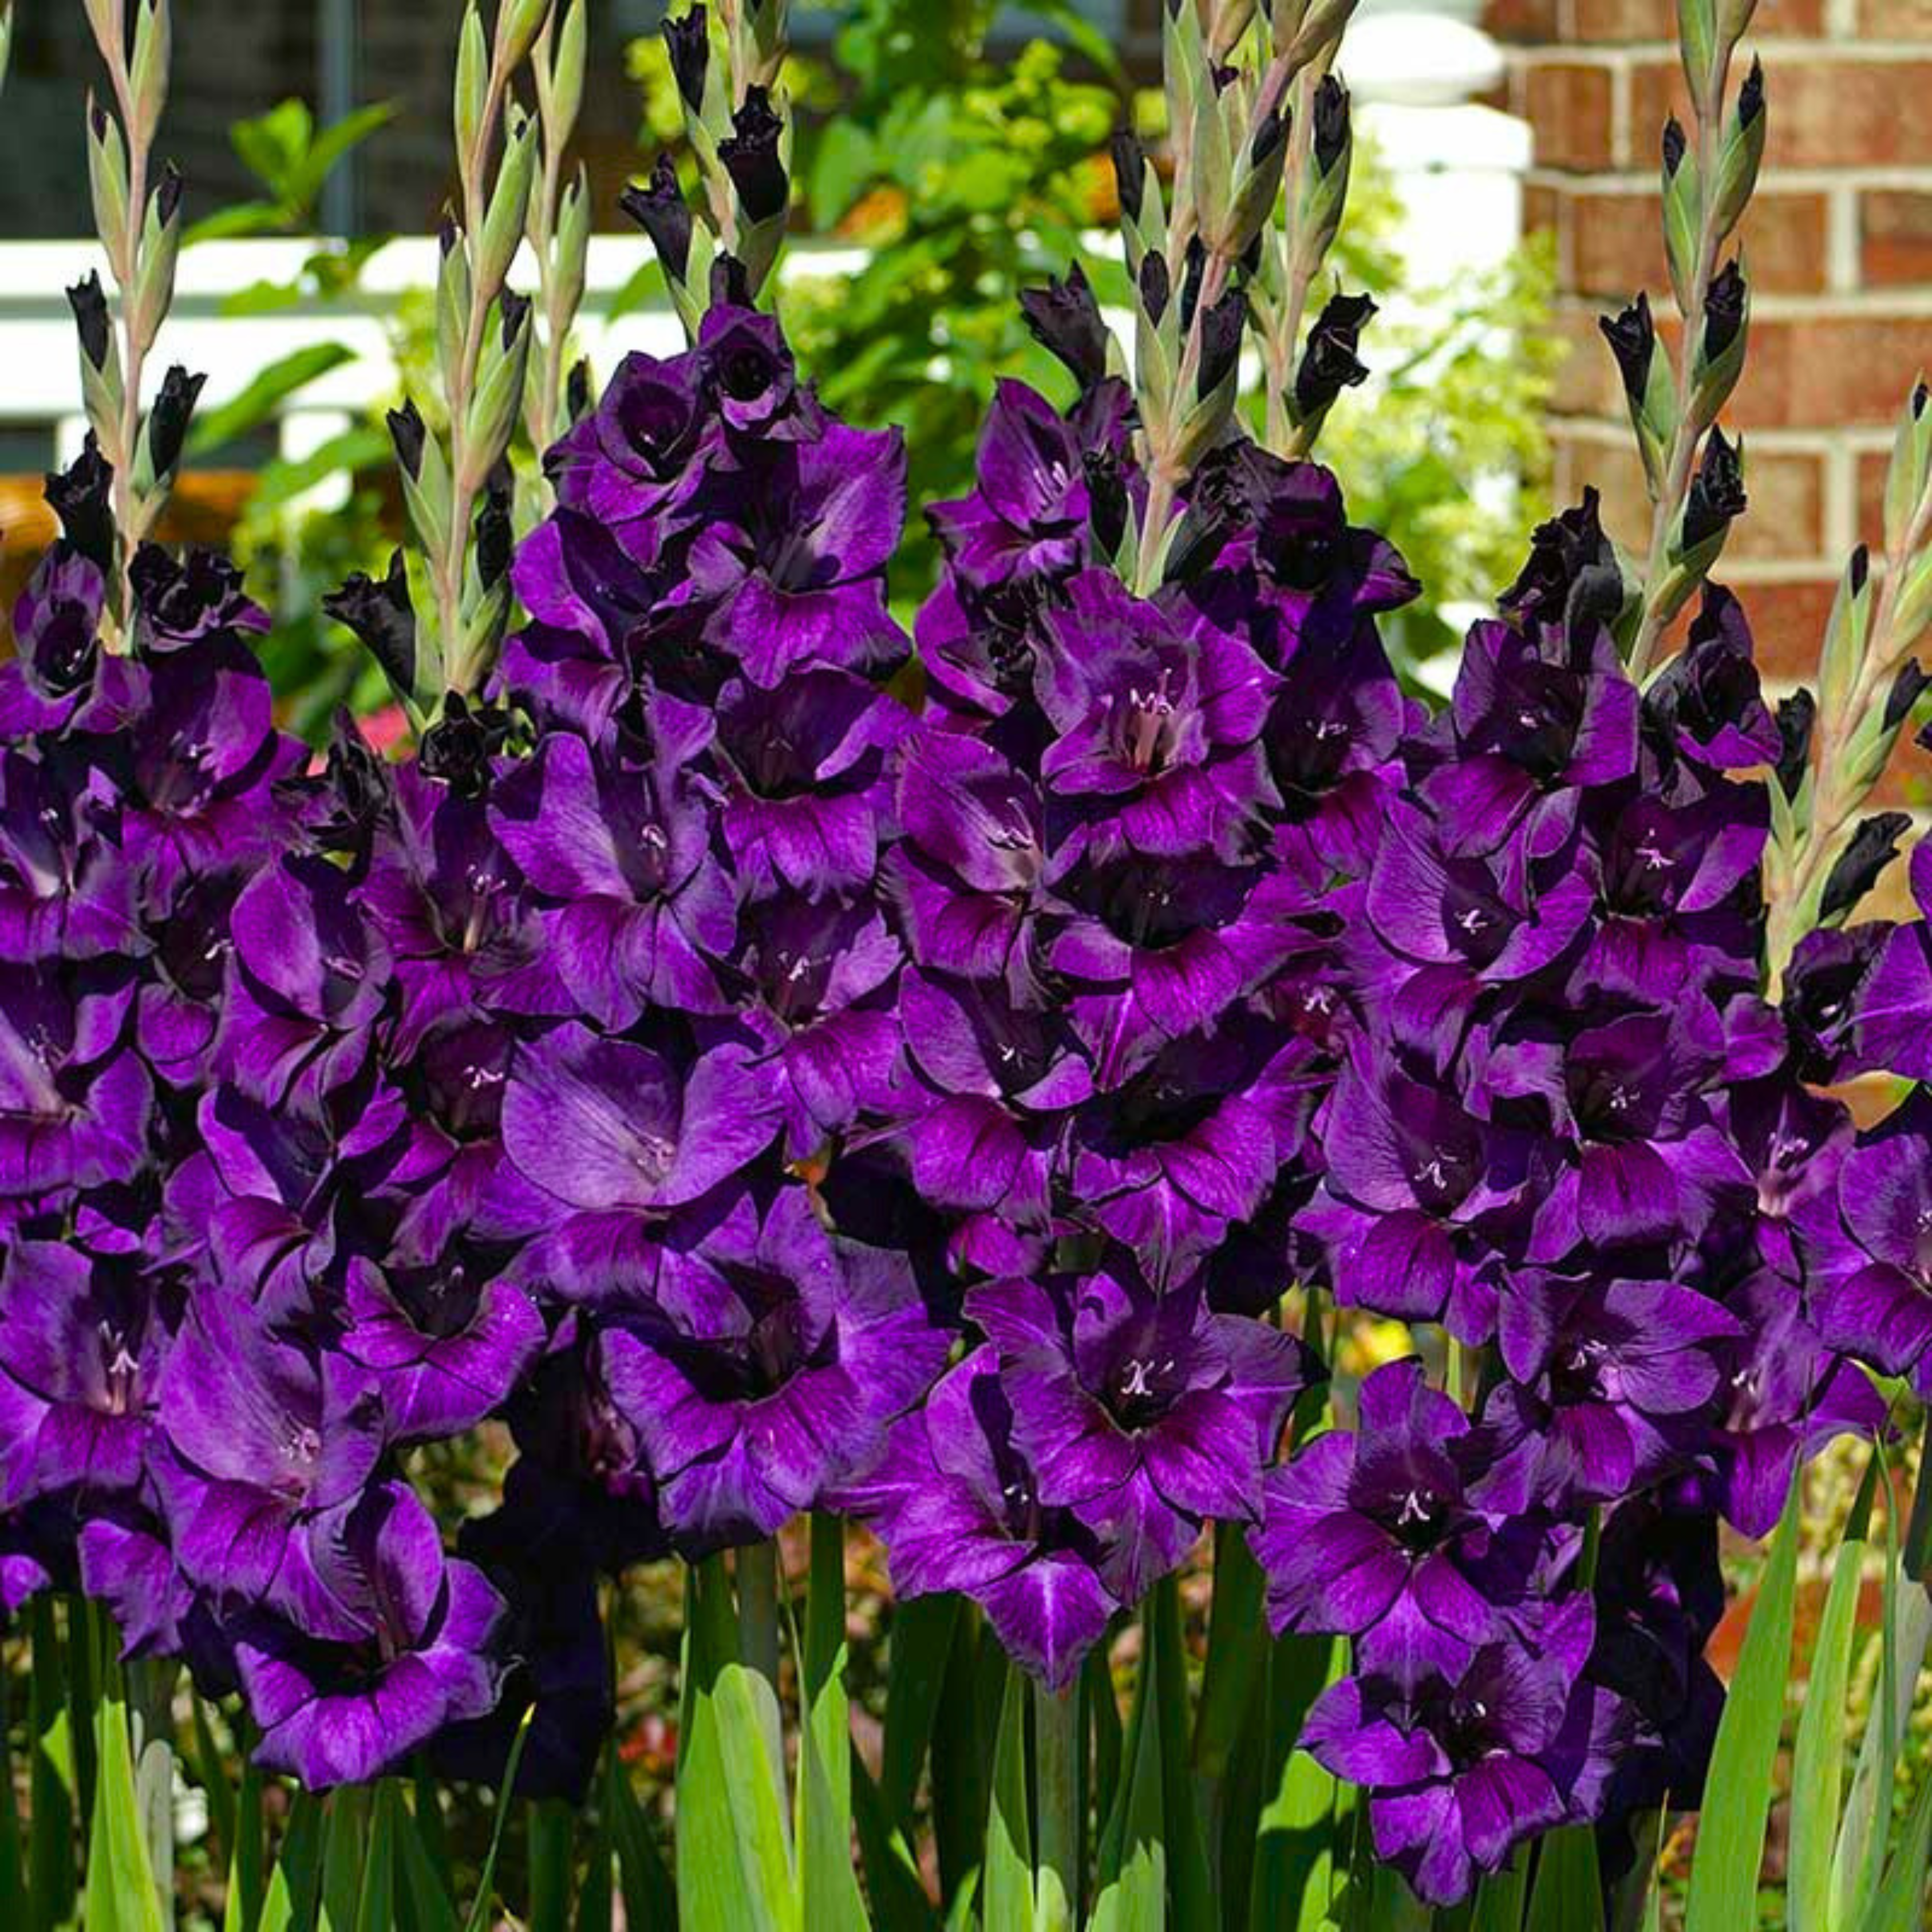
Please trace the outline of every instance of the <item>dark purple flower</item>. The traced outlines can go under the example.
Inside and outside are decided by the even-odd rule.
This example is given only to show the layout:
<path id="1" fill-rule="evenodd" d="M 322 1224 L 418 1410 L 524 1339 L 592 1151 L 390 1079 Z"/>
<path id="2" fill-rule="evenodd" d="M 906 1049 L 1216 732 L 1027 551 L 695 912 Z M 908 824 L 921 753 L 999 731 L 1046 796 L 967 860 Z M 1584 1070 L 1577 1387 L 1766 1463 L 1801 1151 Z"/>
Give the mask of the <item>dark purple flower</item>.
<path id="1" fill-rule="evenodd" d="M 501 1598 L 472 1564 L 446 1558 L 433 1518 L 405 1484 L 379 1484 L 332 1520 L 317 1539 L 317 1575 L 352 1632 L 333 1642 L 320 1642 L 270 1618 L 255 1619 L 236 1634 L 236 1660 L 251 1714 L 262 1734 L 254 1757 L 264 1768 L 295 1774 L 311 1791 L 374 1781 L 394 1769 L 450 1722 L 483 1716 L 496 1702 L 501 1667 L 493 1653 L 504 1608 Z"/>
<path id="2" fill-rule="evenodd" d="M 605 1328 L 596 1345 L 600 1381 L 632 1424 L 656 1481 L 662 1519 L 682 1549 L 700 1551 L 772 1534 L 788 1518 L 864 1469 L 896 1417 L 916 1401 L 944 1361 L 949 1338 L 928 1320 L 904 1257 L 829 1238 L 802 1187 L 784 1186 L 766 1207 L 742 1194 L 694 1247 L 668 1246 L 658 1270 L 649 1309 L 625 1324 Z"/>
<path id="3" fill-rule="evenodd" d="M 142 950 L 143 938 L 136 921 L 137 877 L 113 835 L 111 801 L 84 773 L 64 761 L 8 748 L 0 754 L 0 952 L 20 962 L 59 956 L 76 960 Z"/>
<path id="4" fill-rule="evenodd" d="M 1118 1604 L 1099 1574 L 1105 1556 L 1096 1538 L 1070 1510 L 1042 1503 L 1034 1473 L 1014 1439 L 1014 1412 L 1001 1384 L 994 1349 L 979 1348 L 939 1381 L 922 1406 L 895 1424 L 876 1468 L 842 1492 L 838 1505 L 871 1525 L 887 1547 L 895 1593 L 902 1600 L 940 1591 L 959 1591 L 978 1602 L 1010 1655 L 1058 1690 L 1073 1679 L 1087 1652 L 1101 1636 Z"/>
<path id="5" fill-rule="evenodd" d="M 1156 1579 L 1179 1564 L 1206 1521 L 1254 1522 L 1262 1512 L 1262 1466 L 1272 1455 L 1288 1408 L 1311 1377 L 1300 1342 L 1264 1323 L 1210 1311 L 1198 1281 L 1156 1294 L 1130 1267 L 1117 1263 L 1088 1276 L 991 1282 L 969 1293 L 965 1311 L 999 1350 L 1000 1381 L 1012 1413 L 1012 1442 L 1032 1467 L 1041 1504 L 1069 1509 L 1094 1531 L 1106 1551 L 1101 1577 L 1121 1602 L 1137 1602 Z"/>
<path id="6" fill-rule="evenodd" d="M 98 632 L 106 596 L 105 577 L 98 564 L 68 544 L 58 543 L 48 550 L 14 607 L 12 619 L 16 656 L 0 670 L 0 734 L 13 741 L 33 733 L 61 731 L 80 716 L 98 691 L 128 682 L 125 662 L 110 659 L 99 646 Z"/>
<path id="7" fill-rule="evenodd" d="M 179 650 L 220 632 L 265 634 L 272 627 L 269 614 L 248 596 L 241 571 L 227 557 L 206 548 L 190 549 L 178 560 L 158 545 L 149 543 L 140 547 L 130 569 L 138 610 L 137 631 L 142 650 L 152 653 Z"/>
<path id="8" fill-rule="evenodd" d="M 1593 1646 L 1594 1620 L 1590 1598 L 1579 1593 L 1551 1606 L 1531 1643 L 1517 1638 L 1484 1646 L 1472 1654 L 1454 1649 L 1439 1666 L 1410 1684 L 1376 1673 L 1346 1678 L 1323 1694 L 1304 1725 L 1301 1743 L 1326 1769 L 1365 1790 L 1376 1854 L 1400 1870 L 1425 1902 L 1448 1906 L 1461 1900 L 1481 1875 L 1500 1869 L 1515 1845 L 1563 1822 L 1570 1812 L 1569 1793 L 1588 1756 L 1594 1695 L 1582 1676 Z"/>

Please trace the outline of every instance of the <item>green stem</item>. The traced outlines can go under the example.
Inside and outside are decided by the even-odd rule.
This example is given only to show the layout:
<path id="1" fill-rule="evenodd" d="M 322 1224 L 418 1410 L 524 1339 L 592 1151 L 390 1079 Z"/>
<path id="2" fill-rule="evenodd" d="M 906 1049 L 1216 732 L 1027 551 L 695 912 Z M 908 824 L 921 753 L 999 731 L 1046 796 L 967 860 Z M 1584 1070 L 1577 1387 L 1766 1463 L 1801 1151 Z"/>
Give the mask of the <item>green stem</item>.
<path id="1" fill-rule="evenodd" d="M 1078 1923 L 1082 1898 L 1078 1773 L 1081 1747 L 1082 1700 L 1078 1681 L 1056 1694 L 1035 1678 L 1033 1682 L 1034 1715 L 1034 1749 L 1038 1820 L 1038 1860 L 1036 1924 L 1039 1932 L 1070 1932 Z"/>
<path id="2" fill-rule="evenodd" d="M 776 1541 L 770 1539 L 739 1549 L 735 1560 L 740 1660 L 764 1682 L 767 1691 L 758 1701 L 765 1718 L 769 1759 L 777 1785 L 777 1798 L 781 1813 L 785 1809 L 784 1740 L 782 1711 L 778 1694 L 781 1652 L 779 1590 L 780 1578 Z"/>
<path id="3" fill-rule="evenodd" d="M 178 1666 L 168 1659 L 139 1659 L 124 1666 L 134 1755 L 137 1803 L 164 1925 L 174 1923 L 173 1738 L 173 1696 L 178 1678 Z M 116 1644 L 116 1633 L 105 1612 L 100 1612 L 104 1647 L 111 1651 Z"/>

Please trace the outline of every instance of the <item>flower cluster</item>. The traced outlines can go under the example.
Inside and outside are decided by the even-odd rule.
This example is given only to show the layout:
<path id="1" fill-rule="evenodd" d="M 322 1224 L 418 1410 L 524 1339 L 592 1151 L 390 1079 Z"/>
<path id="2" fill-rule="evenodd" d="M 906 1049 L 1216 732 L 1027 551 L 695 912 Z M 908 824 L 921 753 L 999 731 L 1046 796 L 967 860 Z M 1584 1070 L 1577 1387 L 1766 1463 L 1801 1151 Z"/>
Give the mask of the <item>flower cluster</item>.
<path id="1" fill-rule="evenodd" d="M 1449 707 L 1412 734 L 1351 941 L 1346 999 L 1357 1020 L 1318 1136 L 1324 1172 L 1299 1226 L 1326 1250 L 1325 1276 L 1342 1304 L 1442 1328 L 1480 1372 L 1462 1406 L 1425 1386 L 1417 1361 L 1380 1370 L 1362 1389 L 1358 1429 L 1321 1438 L 1270 1477 L 1258 1551 L 1269 1572 L 1276 1627 L 1351 1636 L 1356 1670 L 1316 1713 L 1310 1749 L 1368 1790 L 1377 1846 L 1430 1900 L 1451 1903 L 1535 1832 L 1694 1798 L 1715 1714 L 1699 1658 L 1711 1617 L 1687 1620 L 1677 1587 L 1632 1598 L 1630 1568 L 1580 1570 L 1585 1530 L 1596 1524 L 1605 1546 L 1672 1547 L 1708 1569 L 1720 1514 L 1754 1535 L 1776 1520 L 1798 1456 L 1840 1430 L 1877 1428 L 1883 1410 L 1804 1288 L 1792 1228 L 1828 1192 L 1850 1131 L 1843 1108 L 1808 1090 L 1800 1030 L 1760 998 L 1759 870 L 1768 823 L 1765 784 L 1738 775 L 1779 761 L 1781 740 L 1760 695 L 1742 610 L 1727 592 L 1711 589 L 1682 654 L 1641 694 L 1612 640 L 1624 588 L 1592 498 L 1545 530 L 1498 616 L 1474 627 Z M 1628 1667 L 1646 1646 L 1676 1660 L 1671 1674 Z"/>

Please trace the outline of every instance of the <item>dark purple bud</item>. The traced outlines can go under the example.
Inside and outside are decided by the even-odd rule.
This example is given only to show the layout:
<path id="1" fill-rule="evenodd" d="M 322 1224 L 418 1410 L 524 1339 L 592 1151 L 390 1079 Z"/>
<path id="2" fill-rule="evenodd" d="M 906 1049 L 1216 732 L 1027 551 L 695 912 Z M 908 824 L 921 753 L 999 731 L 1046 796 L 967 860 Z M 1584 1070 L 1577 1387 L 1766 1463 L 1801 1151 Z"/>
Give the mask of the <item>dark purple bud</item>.
<path id="1" fill-rule="evenodd" d="M 508 570 L 514 546 L 512 512 L 513 482 L 505 463 L 491 476 L 478 512 L 476 530 L 478 576 L 486 592 L 502 581 Z"/>
<path id="2" fill-rule="evenodd" d="M 1828 875 L 1820 902 L 1821 917 L 1828 922 L 1849 914 L 1860 904 L 1898 855 L 1899 840 L 1910 830 L 1912 821 L 1908 813 L 1886 812 L 1862 820 Z"/>
<path id="3" fill-rule="evenodd" d="M 1118 197 L 1124 215 L 1137 224 L 1141 219 L 1144 196 L 1147 157 L 1144 145 L 1132 129 L 1124 127 L 1116 130 L 1111 140 L 1111 152 L 1116 177 Z"/>
<path id="4" fill-rule="evenodd" d="M 1673 179 L 1683 164 L 1688 149 L 1687 137 L 1682 125 L 1673 114 L 1667 121 L 1662 137 L 1663 166 L 1666 178 Z"/>
<path id="5" fill-rule="evenodd" d="M 205 374 L 190 375 L 184 368 L 177 364 L 168 369 L 160 389 L 151 406 L 148 427 L 148 442 L 153 474 L 158 478 L 171 476 L 178 466 L 189 424 L 197 401 L 207 380 Z"/>
<path id="6" fill-rule="evenodd" d="M 1868 545 L 1861 544 L 1856 547 L 1849 560 L 1848 576 L 1851 594 L 1855 598 L 1862 594 L 1869 580 L 1870 568 L 1870 552 Z"/>
<path id="7" fill-rule="evenodd" d="M 1615 317 L 1599 317 L 1599 326 L 1616 360 L 1626 392 L 1634 403 L 1641 404 L 1646 394 L 1656 340 L 1654 321 L 1647 295 L 1640 293 L 1634 303 Z"/>
<path id="8" fill-rule="evenodd" d="M 506 288 L 500 298 L 502 346 L 506 354 L 513 350 L 532 310 L 531 299 Z"/>
<path id="9" fill-rule="evenodd" d="M 164 228 L 173 224 L 178 213 L 184 189 L 184 178 L 171 161 L 166 164 L 160 182 L 154 192 L 154 204 L 159 223 Z"/>
<path id="10" fill-rule="evenodd" d="M 1180 325 L 1184 332 L 1192 330 L 1204 281 L 1207 262 L 1206 249 L 1198 235 L 1190 240 L 1186 250 L 1180 291 Z"/>
<path id="11" fill-rule="evenodd" d="M 1156 250 L 1149 250 L 1143 257 L 1138 280 L 1142 307 L 1149 322 L 1157 328 L 1166 314 L 1172 295 L 1171 277 L 1165 257 Z"/>
<path id="12" fill-rule="evenodd" d="M 1776 780 L 1787 800 L 1795 801 L 1809 766 L 1811 741 L 1816 714 L 1816 699 L 1809 690 L 1801 688 L 1779 704 L 1776 718 L 1783 748 L 1776 766 Z"/>
<path id="13" fill-rule="evenodd" d="M 83 353 L 97 373 L 104 368 L 111 346 L 110 318 L 98 272 L 92 272 L 82 281 L 67 290 L 67 295 L 76 320 Z"/>
<path id="14" fill-rule="evenodd" d="M 1912 712 L 1932 679 L 1915 660 L 1909 660 L 1901 667 L 1888 694 L 1883 716 L 1884 729 L 1888 732 L 1898 730 Z"/>
<path id="15" fill-rule="evenodd" d="M 116 548 L 115 529 L 111 501 L 113 471 L 100 453 L 96 435 L 88 432 L 81 454 L 65 472 L 49 473 L 46 480 L 45 499 L 61 521 L 67 540 L 105 572 L 112 570 Z"/>
<path id="16" fill-rule="evenodd" d="M 718 143 L 718 154 L 731 179 L 744 212 L 755 224 L 782 218 L 789 206 L 790 183 L 780 154 L 783 122 L 772 108 L 767 89 L 756 86 L 748 88 L 743 104 L 734 115 L 734 134 Z"/>
<path id="17" fill-rule="evenodd" d="M 1312 144 L 1318 171 L 1325 177 L 1347 152 L 1351 137 L 1350 98 L 1347 88 L 1333 73 L 1324 76 L 1315 93 Z"/>
<path id="18" fill-rule="evenodd" d="M 418 755 L 418 765 L 424 777 L 445 784 L 460 796 L 477 799 L 486 794 L 493 775 L 491 761 L 507 741 L 511 721 L 506 711 L 481 703 L 472 707 L 460 693 L 452 692 L 446 697 L 443 717 L 424 735 Z"/>
<path id="19" fill-rule="evenodd" d="M 403 552 L 394 551 L 386 578 L 380 583 L 359 572 L 322 602 L 325 614 L 356 634 L 400 692 L 413 691 L 416 665 L 416 629 Z"/>
<path id="20" fill-rule="evenodd" d="M 667 19 L 663 24 L 663 32 L 679 93 L 687 109 L 694 116 L 702 112 L 710 58 L 707 8 L 700 4 L 681 16 Z"/>
<path id="21" fill-rule="evenodd" d="M 302 772 L 278 782 L 274 789 L 278 798 L 300 813 L 317 850 L 348 854 L 366 854 L 372 832 L 394 802 L 394 780 L 388 764 L 364 736 L 352 712 L 345 705 L 337 710 L 323 768 L 320 773 Z"/>
<path id="22" fill-rule="evenodd" d="M 1724 267 L 1712 280 L 1707 296 L 1703 334 L 1703 352 L 1706 364 L 1716 362 L 1735 341 L 1744 321 L 1748 286 L 1738 262 L 1734 259 Z"/>
<path id="23" fill-rule="evenodd" d="M 440 255 L 446 259 L 455 250 L 461 239 L 461 232 L 452 212 L 446 206 L 438 229 L 438 240 Z"/>
<path id="24" fill-rule="evenodd" d="M 1202 322 L 1201 356 L 1196 386 L 1198 394 L 1203 400 L 1213 394 L 1234 374 L 1238 363 L 1247 315 L 1247 299 L 1244 290 L 1232 288 L 1205 312 Z"/>
<path id="25" fill-rule="evenodd" d="M 95 140 L 104 140 L 108 133 L 110 123 L 109 112 L 89 90 L 88 99 L 88 113 L 90 127 Z"/>
<path id="26" fill-rule="evenodd" d="M 1910 400 L 1911 412 L 1915 420 L 1922 418 L 1928 400 L 1932 400 L 1932 389 L 1922 380 L 1916 385 Z"/>
<path id="27" fill-rule="evenodd" d="M 566 382 L 566 409 L 570 422 L 574 424 L 583 420 L 594 406 L 590 365 L 587 358 L 581 358 L 571 368 Z"/>
<path id="28" fill-rule="evenodd" d="M 1741 88 L 1738 102 L 1738 113 L 1741 124 L 1748 127 L 1763 113 L 1765 104 L 1764 77 L 1761 60 L 1755 57 Z"/>
<path id="29" fill-rule="evenodd" d="M 1257 170 L 1263 167 L 1285 144 L 1289 131 L 1289 118 L 1284 108 L 1279 106 L 1273 108 L 1254 130 L 1250 146 L 1251 165 Z"/>
<path id="30" fill-rule="evenodd" d="M 388 412 L 387 422 L 398 460 L 412 481 L 420 480 L 427 441 L 427 427 L 413 400 L 406 399 L 400 408 Z"/>
<path id="31" fill-rule="evenodd" d="M 1090 284 L 1076 261 L 1065 281 L 1050 281 L 1046 287 L 1023 290 L 1018 298 L 1028 326 L 1036 340 L 1069 369 L 1084 389 L 1100 382 L 1106 374 L 1107 331 Z"/>
<path id="32" fill-rule="evenodd" d="M 1377 310 L 1377 304 L 1366 294 L 1352 297 L 1340 292 L 1331 297 L 1312 330 L 1295 380 L 1294 395 L 1297 408 L 1304 421 L 1331 405 L 1344 387 L 1357 386 L 1366 380 L 1369 371 L 1357 354 L 1361 330 Z"/>
<path id="33" fill-rule="evenodd" d="M 1085 452 L 1082 459 L 1089 496 L 1089 523 L 1096 550 L 1103 559 L 1115 556 L 1126 535 L 1130 505 L 1124 466 L 1118 451 L 1101 447 Z"/>
<path id="34" fill-rule="evenodd" d="M 1722 533 L 1748 507 L 1738 450 L 1725 437 L 1720 428 L 1713 426 L 1696 473 L 1687 496 L 1683 526 L 1685 550 L 1694 551 Z"/>
<path id="35" fill-rule="evenodd" d="M 682 194 L 674 164 L 668 154 L 659 154 L 646 187 L 628 186 L 620 196 L 620 207 L 647 235 L 668 279 L 682 286 L 688 272 L 694 220 Z"/>
<path id="36" fill-rule="evenodd" d="M 747 268 L 742 259 L 728 252 L 721 252 L 713 257 L 710 277 L 709 300 L 710 308 L 748 308 L 753 306 Z"/>

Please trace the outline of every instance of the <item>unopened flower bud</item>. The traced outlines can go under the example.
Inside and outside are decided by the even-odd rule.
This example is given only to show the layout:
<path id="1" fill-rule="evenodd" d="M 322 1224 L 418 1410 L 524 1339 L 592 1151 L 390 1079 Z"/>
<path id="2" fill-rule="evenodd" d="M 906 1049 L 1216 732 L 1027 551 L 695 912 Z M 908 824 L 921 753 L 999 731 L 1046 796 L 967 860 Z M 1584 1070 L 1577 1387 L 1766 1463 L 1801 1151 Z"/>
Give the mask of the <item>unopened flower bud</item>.
<path id="1" fill-rule="evenodd" d="M 1883 812 L 1862 821 L 1829 874 L 1820 903 L 1820 919 L 1826 923 L 1836 923 L 1857 908 L 1898 855 L 1899 840 L 1911 829 L 1911 817 L 1904 812 Z"/>
<path id="2" fill-rule="evenodd" d="M 754 224 L 774 220 L 783 217 L 789 205 L 790 181 L 779 153 L 783 125 L 765 88 L 753 86 L 734 117 L 734 134 L 718 143 L 718 153 L 730 178 L 746 216 Z"/>
<path id="3" fill-rule="evenodd" d="M 1111 149 L 1121 209 L 1129 220 L 1138 224 L 1142 217 L 1148 161 L 1144 147 L 1132 128 L 1123 127 L 1112 136 Z"/>
<path id="4" fill-rule="evenodd" d="M 386 578 L 379 583 L 360 572 L 352 576 L 339 590 L 322 599 L 325 614 L 351 631 L 370 652 L 398 692 L 406 694 L 414 690 L 416 664 L 416 621 L 410 601 L 404 554 L 399 549 L 393 553 Z"/>
<path id="5" fill-rule="evenodd" d="M 92 272 L 83 280 L 66 291 L 76 321 L 83 353 L 95 372 L 104 371 L 112 345 L 110 317 L 98 272 Z"/>
<path id="6" fill-rule="evenodd" d="M 1204 313 L 1202 326 L 1201 356 L 1196 388 L 1197 394 L 1204 400 L 1233 376 L 1238 363 L 1247 315 L 1247 298 L 1243 290 L 1231 289 Z"/>
<path id="7" fill-rule="evenodd" d="M 1693 553 L 1722 535 L 1748 506 L 1738 450 L 1725 437 L 1720 428 L 1714 427 L 1706 442 L 1697 473 L 1688 492 L 1683 518 L 1683 541 L 1685 554 Z"/>
<path id="8" fill-rule="evenodd" d="M 1711 283 L 1706 298 L 1703 336 L 1703 354 L 1706 364 L 1717 364 L 1736 340 L 1743 322 L 1748 295 L 1748 287 L 1738 262 L 1735 259 L 1726 264 Z"/>
<path id="9" fill-rule="evenodd" d="M 1350 100 L 1347 88 L 1332 72 L 1324 76 L 1315 93 L 1312 145 L 1317 168 L 1324 175 L 1330 172 L 1348 149 L 1351 137 Z"/>
<path id="10" fill-rule="evenodd" d="M 1036 340 L 1071 371 L 1084 389 L 1102 380 L 1107 368 L 1108 332 L 1092 287 L 1077 261 L 1064 282 L 1051 280 L 1046 287 L 1022 290 L 1018 300 L 1028 328 Z"/>
<path id="11" fill-rule="evenodd" d="M 1802 687 L 1779 704 L 1776 720 L 1783 747 L 1776 767 L 1776 780 L 1787 800 L 1795 801 L 1809 766 L 1812 736 L 1816 718 L 1816 702 L 1812 693 Z"/>
<path id="12" fill-rule="evenodd" d="M 1634 304 L 1616 317 L 1600 317 L 1598 324 L 1616 361 L 1627 394 L 1635 404 L 1641 405 L 1646 396 L 1651 365 L 1656 342 L 1654 321 L 1647 295 L 1640 292 Z"/>
<path id="13" fill-rule="evenodd" d="M 708 13 L 706 6 L 699 4 L 683 16 L 666 19 L 662 30 L 674 78 L 683 104 L 693 116 L 702 114 L 710 58 Z"/>
<path id="14" fill-rule="evenodd" d="M 419 479 L 422 476 L 428 428 L 413 400 L 406 399 L 400 409 L 388 412 L 386 419 L 399 462 L 411 479 Z"/>
<path id="15" fill-rule="evenodd" d="M 658 154 L 647 187 L 628 186 L 620 196 L 620 207 L 647 235 L 668 279 L 681 286 L 687 277 L 694 227 L 693 218 L 682 194 L 674 164 L 668 154 Z"/>
<path id="16" fill-rule="evenodd" d="M 154 476 L 158 480 L 172 476 L 178 466 L 193 412 L 208 377 L 204 374 L 190 375 L 185 368 L 176 364 L 168 370 L 150 412 L 148 428 L 148 454 Z"/>
<path id="17" fill-rule="evenodd" d="M 1304 421 L 1331 406 L 1343 387 L 1358 386 L 1366 380 L 1369 370 L 1357 355 L 1361 330 L 1377 311 L 1377 304 L 1366 294 L 1352 297 L 1339 292 L 1330 298 L 1310 333 L 1295 380 L 1294 400 L 1298 412 Z"/>

